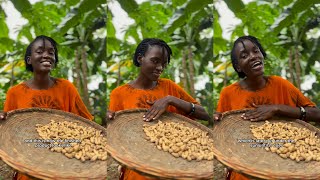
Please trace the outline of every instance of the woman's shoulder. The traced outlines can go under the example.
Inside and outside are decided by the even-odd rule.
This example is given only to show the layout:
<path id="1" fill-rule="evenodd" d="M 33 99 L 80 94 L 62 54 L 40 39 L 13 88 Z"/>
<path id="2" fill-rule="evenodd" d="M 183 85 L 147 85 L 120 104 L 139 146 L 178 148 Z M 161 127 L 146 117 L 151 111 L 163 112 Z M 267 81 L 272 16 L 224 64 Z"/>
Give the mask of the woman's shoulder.
<path id="1" fill-rule="evenodd" d="M 158 82 L 163 83 L 172 84 L 176 84 L 176 83 L 169 79 L 165 78 L 160 78 L 159 77 Z"/>
<path id="2" fill-rule="evenodd" d="M 9 88 L 8 92 L 14 92 L 19 91 L 27 87 L 25 83 L 26 82 L 22 82 Z"/>
<path id="3" fill-rule="evenodd" d="M 125 91 L 125 92 L 129 89 L 127 88 L 131 89 L 130 88 L 134 89 L 128 84 L 125 84 L 121 85 L 117 87 L 111 91 L 111 94 L 120 93 Z"/>
<path id="4" fill-rule="evenodd" d="M 57 88 L 72 89 L 76 89 L 75 85 L 70 81 L 68 79 L 60 78 L 54 78 L 55 84 L 56 82 L 56 86 Z"/>
<path id="5" fill-rule="evenodd" d="M 56 83 L 61 85 L 72 86 L 73 86 L 72 82 L 66 79 L 62 78 L 53 78 L 55 82 Z"/>
<path id="6" fill-rule="evenodd" d="M 227 92 L 232 91 L 237 88 L 240 88 L 239 82 L 235 82 L 223 88 L 222 91 L 223 91 Z"/>
<path id="7" fill-rule="evenodd" d="M 288 85 L 291 86 L 292 84 L 291 82 L 287 80 L 280 76 L 273 75 L 268 77 L 268 82 L 271 84 Z"/>
<path id="8" fill-rule="evenodd" d="M 171 80 L 166 78 L 160 78 L 158 81 L 160 85 L 171 86 L 180 86 L 178 84 Z"/>

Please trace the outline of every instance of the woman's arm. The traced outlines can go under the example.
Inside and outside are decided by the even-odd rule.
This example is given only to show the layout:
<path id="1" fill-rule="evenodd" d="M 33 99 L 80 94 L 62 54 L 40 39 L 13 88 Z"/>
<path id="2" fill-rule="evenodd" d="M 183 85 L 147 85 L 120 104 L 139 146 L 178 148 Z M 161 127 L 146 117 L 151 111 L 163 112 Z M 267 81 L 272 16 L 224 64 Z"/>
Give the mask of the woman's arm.
<path id="1" fill-rule="evenodd" d="M 169 95 L 165 97 L 157 100 L 153 102 L 147 102 L 151 105 L 152 105 L 144 116 L 144 120 L 148 121 L 156 119 L 162 114 L 164 113 L 169 105 L 171 105 L 182 111 L 186 114 L 192 117 L 199 119 L 206 120 L 210 120 L 210 116 L 209 115 L 202 106 L 188 102 L 173 96 Z"/>
<path id="2" fill-rule="evenodd" d="M 245 119 L 253 121 L 257 121 L 266 120 L 271 118 L 276 115 L 299 119 L 303 119 L 307 121 L 316 121 L 320 122 L 320 111 L 318 108 L 314 107 L 303 107 L 302 109 L 299 107 L 293 107 L 286 105 L 257 105 L 259 106 L 253 105 L 257 108 L 256 109 L 249 111 L 241 116 Z M 306 113 L 304 118 L 303 113 L 304 109 Z"/>

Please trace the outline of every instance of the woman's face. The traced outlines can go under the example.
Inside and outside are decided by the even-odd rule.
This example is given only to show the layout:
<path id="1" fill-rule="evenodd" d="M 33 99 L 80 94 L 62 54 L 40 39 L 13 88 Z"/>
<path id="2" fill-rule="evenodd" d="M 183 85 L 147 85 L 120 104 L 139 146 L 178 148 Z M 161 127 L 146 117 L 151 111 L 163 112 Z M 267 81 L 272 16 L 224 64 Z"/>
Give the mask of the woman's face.
<path id="1" fill-rule="evenodd" d="M 236 46 L 235 48 L 236 56 L 238 60 L 238 63 L 237 68 L 238 72 L 242 72 L 246 74 L 247 77 L 254 77 L 259 76 L 264 74 L 264 59 L 263 55 L 257 45 L 256 45 L 249 40 L 244 40 L 243 43 L 239 42 Z"/>
<path id="2" fill-rule="evenodd" d="M 31 49 L 31 55 L 28 60 L 27 62 L 32 65 L 34 73 L 35 72 L 48 72 L 48 73 L 54 68 L 55 64 L 55 51 L 53 46 L 50 41 L 46 40 L 38 39 L 40 40 L 35 41 L 32 46 Z"/>
<path id="3" fill-rule="evenodd" d="M 143 74 L 148 79 L 152 81 L 156 81 L 160 76 L 163 71 L 167 65 L 168 61 L 168 55 L 167 51 L 163 48 L 160 47 L 156 45 L 148 48 L 148 49 L 144 56 L 140 56 L 138 57 L 138 61 L 140 64 L 141 69 L 140 70 L 141 74 Z"/>

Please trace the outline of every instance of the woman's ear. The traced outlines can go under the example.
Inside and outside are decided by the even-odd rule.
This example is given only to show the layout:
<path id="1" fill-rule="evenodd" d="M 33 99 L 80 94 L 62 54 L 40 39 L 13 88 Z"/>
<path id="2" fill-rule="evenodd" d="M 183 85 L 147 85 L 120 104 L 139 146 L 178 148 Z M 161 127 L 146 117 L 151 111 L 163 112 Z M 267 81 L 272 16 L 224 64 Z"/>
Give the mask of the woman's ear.
<path id="1" fill-rule="evenodd" d="M 31 59 L 29 55 L 27 58 L 27 64 L 31 65 Z"/>
<path id="2" fill-rule="evenodd" d="M 236 68 L 237 72 L 242 72 L 241 68 L 240 68 L 239 64 L 236 64 Z"/>
<path id="3" fill-rule="evenodd" d="M 142 59 L 144 58 L 140 55 L 139 55 L 137 60 L 140 65 L 142 64 Z"/>

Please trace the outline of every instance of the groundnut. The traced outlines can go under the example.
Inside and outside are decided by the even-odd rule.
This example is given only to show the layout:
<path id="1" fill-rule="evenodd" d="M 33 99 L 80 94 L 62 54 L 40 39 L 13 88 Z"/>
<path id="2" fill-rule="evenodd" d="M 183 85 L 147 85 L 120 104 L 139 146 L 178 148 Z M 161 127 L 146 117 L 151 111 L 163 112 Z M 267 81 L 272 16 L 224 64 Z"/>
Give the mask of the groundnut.
<path id="1" fill-rule="evenodd" d="M 203 160 L 201 159 L 212 160 L 213 158 L 213 153 L 211 154 L 213 150 L 213 140 L 208 137 L 207 132 L 204 132 L 199 129 L 187 127 L 180 123 L 176 123 L 170 122 L 163 123 L 160 121 L 155 125 L 151 126 L 147 125 L 148 124 L 143 125 L 143 130 L 147 137 L 145 139 L 149 140 L 150 142 L 155 143 L 156 147 L 160 150 L 171 153 L 175 157 L 181 157 L 190 161 L 193 160 Z"/>
<path id="2" fill-rule="evenodd" d="M 253 136 L 258 139 L 265 139 L 269 140 L 276 139 L 272 143 L 270 148 L 266 147 L 265 149 L 268 151 L 279 154 L 283 158 L 289 158 L 297 162 L 304 161 L 308 162 L 313 160 L 320 161 L 320 139 L 315 135 L 316 133 L 309 130 L 305 128 L 301 128 L 293 127 L 291 123 L 271 123 L 266 120 L 266 123 L 259 127 L 252 125 L 250 126 Z"/>
<path id="3" fill-rule="evenodd" d="M 53 145 L 50 149 L 51 151 L 56 152 L 62 153 L 69 158 L 75 158 L 80 160 L 83 162 L 87 160 L 95 161 L 96 160 L 107 160 L 106 149 L 106 145 L 107 141 L 105 137 L 102 135 L 100 130 L 97 130 L 91 127 L 84 127 L 77 124 L 79 123 L 67 122 L 69 121 L 57 122 L 51 120 L 49 124 L 45 125 L 37 124 L 36 126 L 36 130 L 41 138 L 47 140 L 55 140 L 57 141 L 51 144 Z"/>

